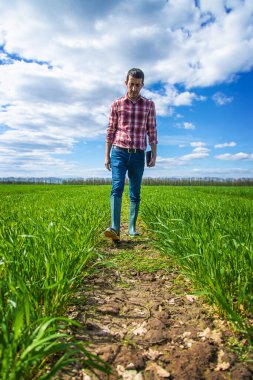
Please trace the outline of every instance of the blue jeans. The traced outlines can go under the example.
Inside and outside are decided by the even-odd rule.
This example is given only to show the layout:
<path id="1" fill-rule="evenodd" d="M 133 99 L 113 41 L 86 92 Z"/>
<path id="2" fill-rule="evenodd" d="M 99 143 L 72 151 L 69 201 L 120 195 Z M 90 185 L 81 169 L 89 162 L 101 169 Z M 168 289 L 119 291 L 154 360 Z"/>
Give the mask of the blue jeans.
<path id="1" fill-rule="evenodd" d="M 112 187 L 111 196 L 122 197 L 122 195 L 124 188 L 126 172 L 128 172 L 129 182 L 130 201 L 134 202 L 140 202 L 140 194 L 142 178 L 144 170 L 145 157 L 144 152 L 130 153 L 119 149 L 115 146 L 112 147 L 111 156 L 112 182 Z"/>

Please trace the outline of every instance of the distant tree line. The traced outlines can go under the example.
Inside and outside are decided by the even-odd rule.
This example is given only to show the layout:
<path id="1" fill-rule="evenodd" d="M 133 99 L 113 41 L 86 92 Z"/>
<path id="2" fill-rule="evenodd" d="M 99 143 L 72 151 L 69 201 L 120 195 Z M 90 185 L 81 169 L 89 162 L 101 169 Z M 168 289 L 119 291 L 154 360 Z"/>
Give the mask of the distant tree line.
<path id="1" fill-rule="evenodd" d="M 74 184 L 83 185 L 81 184 L 88 185 L 110 185 L 112 181 L 111 182 L 111 178 L 97 178 L 93 177 L 95 178 L 76 179 L 67 179 L 63 180 L 63 184 Z"/>
<path id="2" fill-rule="evenodd" d="M 153 185 L 160 186 L 158 185 L 167 186 L 253 186 L 253 178 L 241 178 L 237 179 L 233 178 L 223 178 L 205 177 L 203 178 L 194 177 L 190 178 L 143 178 L 143 185 Z"/>
<path id="3" fill-rule="evenodd" d="M 253 186 L 253 178 L 241 178 L 237 179 L 233 178 L 227 178 L 205 177 L 201 178 L 197 177 L 181 178 L 171 178 L 167 177 L 163 178 L 143 178 L 143 185 L 151 186 L 153 185 L 157 186 L 161 185 L 162 186 Z M 20 178 L 10 177 L 6 178 L 0 178 L 0 184 L 53 184 L 76 185 L 111 185 L 111 178 L 98 178 L 94 177 L 90 178 L 67 178 L 48 177 L 38 178 L 34 177 L 26 178 L 18 177 Z M 128 179 L 126 179 L 126 183 L 128 183 Z"/>

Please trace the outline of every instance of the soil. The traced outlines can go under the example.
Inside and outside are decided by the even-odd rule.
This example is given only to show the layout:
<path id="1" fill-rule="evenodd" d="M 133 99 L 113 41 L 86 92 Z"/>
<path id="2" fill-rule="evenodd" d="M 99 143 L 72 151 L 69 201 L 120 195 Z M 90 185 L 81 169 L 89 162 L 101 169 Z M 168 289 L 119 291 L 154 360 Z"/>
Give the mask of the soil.
<path id="1" fill-rule="evenodd" d="M 250 363 L 244 362 L 231 350 L 233 341 L 237 341 L 235 335 L 230 326 L 211 311 L 201 298 L 195 295 L 188 280 L 184 278 L 170 262 L 166 263 L 166 269 L 148 270 L 137 268 L 129 262 L 127 267 L 124 261 L 117 260 L 118 256 L 123 257 L 131 252 L 132 257 L 146 258 L 152 265 L 158 261 L 162 261 L 160 254 L 152 248 L 151 242 L 144 230 L 140 238 L 132 239 L 126 234 L 126 226 L 123 231 L 121 243 L 117 244 L 105 241 L 101 249 L 106 256 L 109 265 L 104 265 L 86 279 L 83 288 L 78 291 L 76 303 L 69 308 L 68 317 L 74 319 L 80 323 L 83 328 L 75 328 L 72 332 L 77 340 L 90 342 L 89 351 L 97 355 L 111 366 L 111 374 L 105 374 L 97 370 L 84 369 L 80 363 L 57 375 L 54 379 L 111 380 L 155 380 L 164 379 L 189 380 L 202 379 L 219 380 L 224 379 L 241 380 L 249 380 L 253 378 L 253 367 Z M 248 343 L 241 340 L 240 345 Z"/>

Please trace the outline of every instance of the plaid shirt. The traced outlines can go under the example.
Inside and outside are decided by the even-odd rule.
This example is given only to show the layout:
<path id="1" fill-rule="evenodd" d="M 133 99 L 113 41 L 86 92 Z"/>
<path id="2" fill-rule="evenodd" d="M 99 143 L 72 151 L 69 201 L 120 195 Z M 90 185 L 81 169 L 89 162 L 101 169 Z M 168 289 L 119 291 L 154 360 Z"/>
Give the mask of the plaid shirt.
<path id="1" fill-rule="evenodd" d="M 148 135 L 148 139 L 150 146 L 152 143 L 157 144 L 156 115 L 154 102 L 143 97 L 139 96 L 135 102 L 131 101 L 125 94 L 125 96 L 113 102 L 111 108 L 106 138 L 106 141 L 123 148 L 131 148 L 145 150 L 147 146 L 146 136 Z"/>

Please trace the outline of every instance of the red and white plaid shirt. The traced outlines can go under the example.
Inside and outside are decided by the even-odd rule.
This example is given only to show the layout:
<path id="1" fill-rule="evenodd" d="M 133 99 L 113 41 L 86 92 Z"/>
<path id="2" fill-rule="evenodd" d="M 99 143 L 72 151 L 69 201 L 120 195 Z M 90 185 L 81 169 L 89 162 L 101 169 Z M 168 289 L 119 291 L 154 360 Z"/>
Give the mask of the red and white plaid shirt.
<path id="1" fill-rule="evenodd" d="M 125 94 L 125 96 L 113 102 L 111 108 L 106 138 L 106 141 L 123 148 L 129 148 L 145 150 L 147 146 L 146 136 L 148 136 L 148 141 L 151 146 L 152 143 L 157 144 L 156 115 L 154 102 L 140 95 L 135 102 L 131 101 Z"/>

